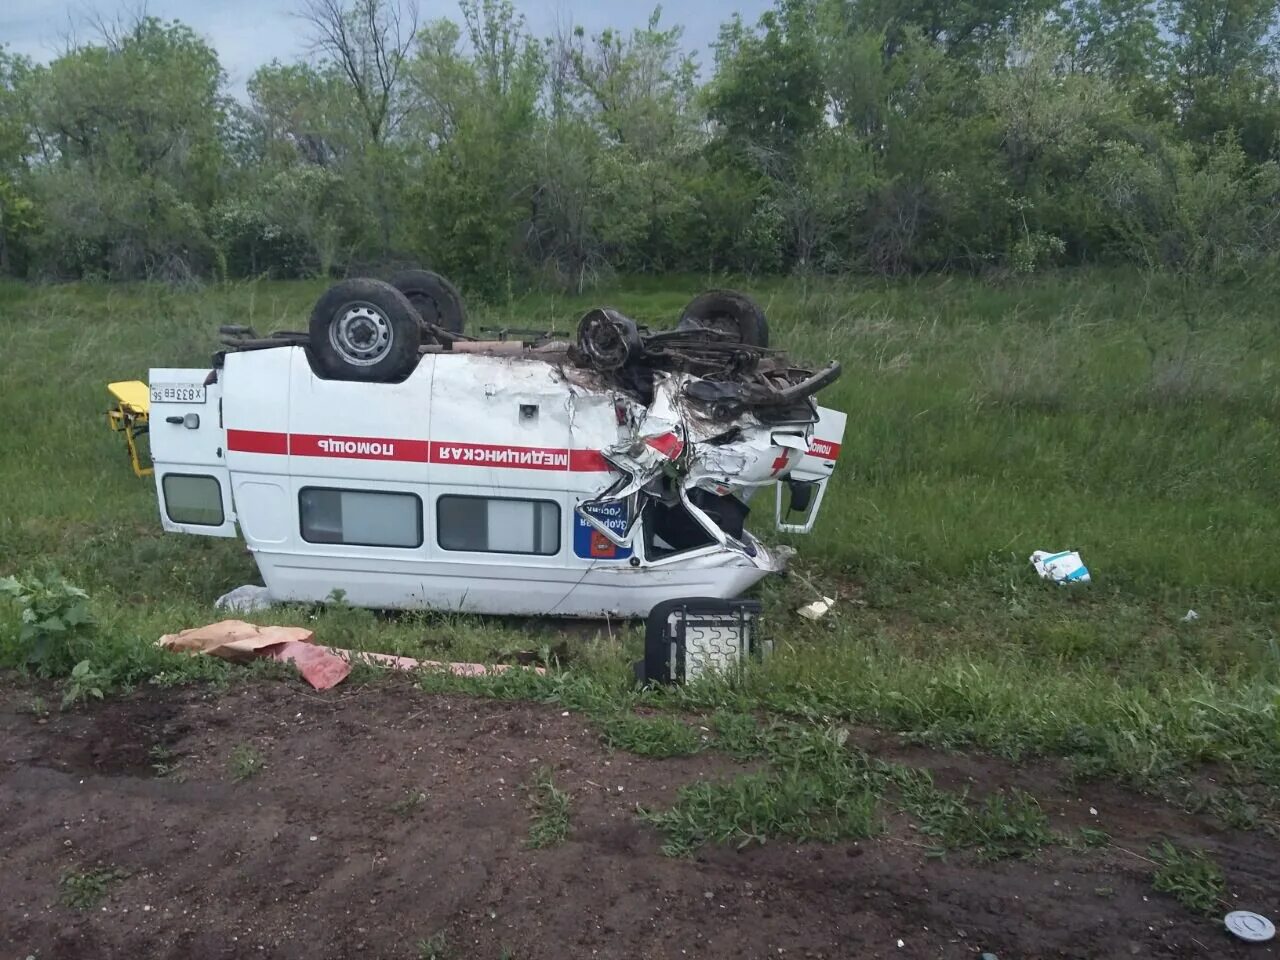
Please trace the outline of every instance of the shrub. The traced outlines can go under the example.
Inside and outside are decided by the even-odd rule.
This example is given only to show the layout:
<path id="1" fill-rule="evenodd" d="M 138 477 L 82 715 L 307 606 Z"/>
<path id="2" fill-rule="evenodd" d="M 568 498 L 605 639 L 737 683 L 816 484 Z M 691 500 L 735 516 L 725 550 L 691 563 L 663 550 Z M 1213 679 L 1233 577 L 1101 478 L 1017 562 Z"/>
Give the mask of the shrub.
<path id="1" fill-rule="evenodd" d="M 87 593 L 54 573 L 42 579 L 34 576 L 0 578 L 0 593 L 13 597 L 21 609 L 20 624 L 12 651 L 4 651 L 6 659 L 19 668 L 32 670 L 44 677 L 67 675 L 78 661 L 77 642 L 90 634 L 94 626 Z"/>

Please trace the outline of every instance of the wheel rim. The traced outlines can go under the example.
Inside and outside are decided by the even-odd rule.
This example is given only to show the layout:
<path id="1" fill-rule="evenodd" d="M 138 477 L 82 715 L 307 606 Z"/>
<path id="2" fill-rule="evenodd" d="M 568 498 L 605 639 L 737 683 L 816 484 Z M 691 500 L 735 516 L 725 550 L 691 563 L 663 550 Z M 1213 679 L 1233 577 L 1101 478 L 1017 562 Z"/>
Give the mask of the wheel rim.
<path id="1" fill-rule="evenodd" d="M 394 338 L 394 334 L 389 318 L 381 311 L 369 303 L 349 303 L 341 309 L 329 327 L 329 341 L 334 350 L 346 363 L 357 366 L 371 366 L 383 360 L 390 352 Z"/>

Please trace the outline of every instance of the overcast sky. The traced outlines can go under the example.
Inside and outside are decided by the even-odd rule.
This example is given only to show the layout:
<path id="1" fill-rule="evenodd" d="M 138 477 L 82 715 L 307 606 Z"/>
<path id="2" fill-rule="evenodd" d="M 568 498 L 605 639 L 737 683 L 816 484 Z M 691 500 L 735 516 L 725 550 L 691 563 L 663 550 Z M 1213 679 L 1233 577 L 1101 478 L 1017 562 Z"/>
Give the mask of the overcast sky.
<path id="1" fill-rule="evenodd" d="M 286 60 L 302 55 L 306 46 L 299 22 L 289 13 L 297 7 L 295 0 L 146 0 L 145 11 L 153 16 L 182 20 L 206 38 L 217 51 L 233 90 L 240 93 L 254 68 L 275 58 Z M 96 16 L 110 20 L 120 13 L 139 9 L 140 4 L 129 0 L 0 0 L 0 43 L 14 51 L 45 62 L 57 53 L 70 33 L 91 34 L 85 23 Z M 644 25 L 654 5 L 650 0 L 514 0 L 535 36 L 549 35 L 559 25 L 581 25 L 590 32 L 608 26 L 628 29 Z M 687 0 L 664 4 L 662 23 L 684 25 L 686 47 L 699 53 L 699 62 L 706 64 L 711 59 L 706 47 L 715 37 L 720 23 L 736 11 L 753 23 L 771 0 Z M 420 0 L 423 20 L 444 17 L 459 19 L 456 0 Z"/>

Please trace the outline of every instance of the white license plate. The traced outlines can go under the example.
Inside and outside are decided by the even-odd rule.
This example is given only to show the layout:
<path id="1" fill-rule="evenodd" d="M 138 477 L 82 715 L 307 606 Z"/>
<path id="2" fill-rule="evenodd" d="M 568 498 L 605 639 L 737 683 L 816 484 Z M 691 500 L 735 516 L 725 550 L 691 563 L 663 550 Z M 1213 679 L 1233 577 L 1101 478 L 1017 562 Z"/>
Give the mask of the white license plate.
<path id="1" fill-rule="evenodd" d="M 154 383 L 150 385 L 151 403 L 206 403 L 206 389 L 203 384 L 193 383 Z"/>

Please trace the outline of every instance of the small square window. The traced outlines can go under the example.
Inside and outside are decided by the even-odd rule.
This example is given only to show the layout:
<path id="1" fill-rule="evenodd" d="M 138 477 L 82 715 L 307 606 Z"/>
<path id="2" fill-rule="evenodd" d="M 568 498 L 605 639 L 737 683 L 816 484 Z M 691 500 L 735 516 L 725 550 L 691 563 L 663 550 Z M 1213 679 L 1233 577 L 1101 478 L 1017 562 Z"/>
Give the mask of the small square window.
<path id="1" fill-rule="evenodd" d="M 225 518 L 220 482 L 213 476 L 201 475 L 167 474 L 162 479 L 165 507 L 169 517 L 175 523 L 206 526 L 221 526 Z"/>

